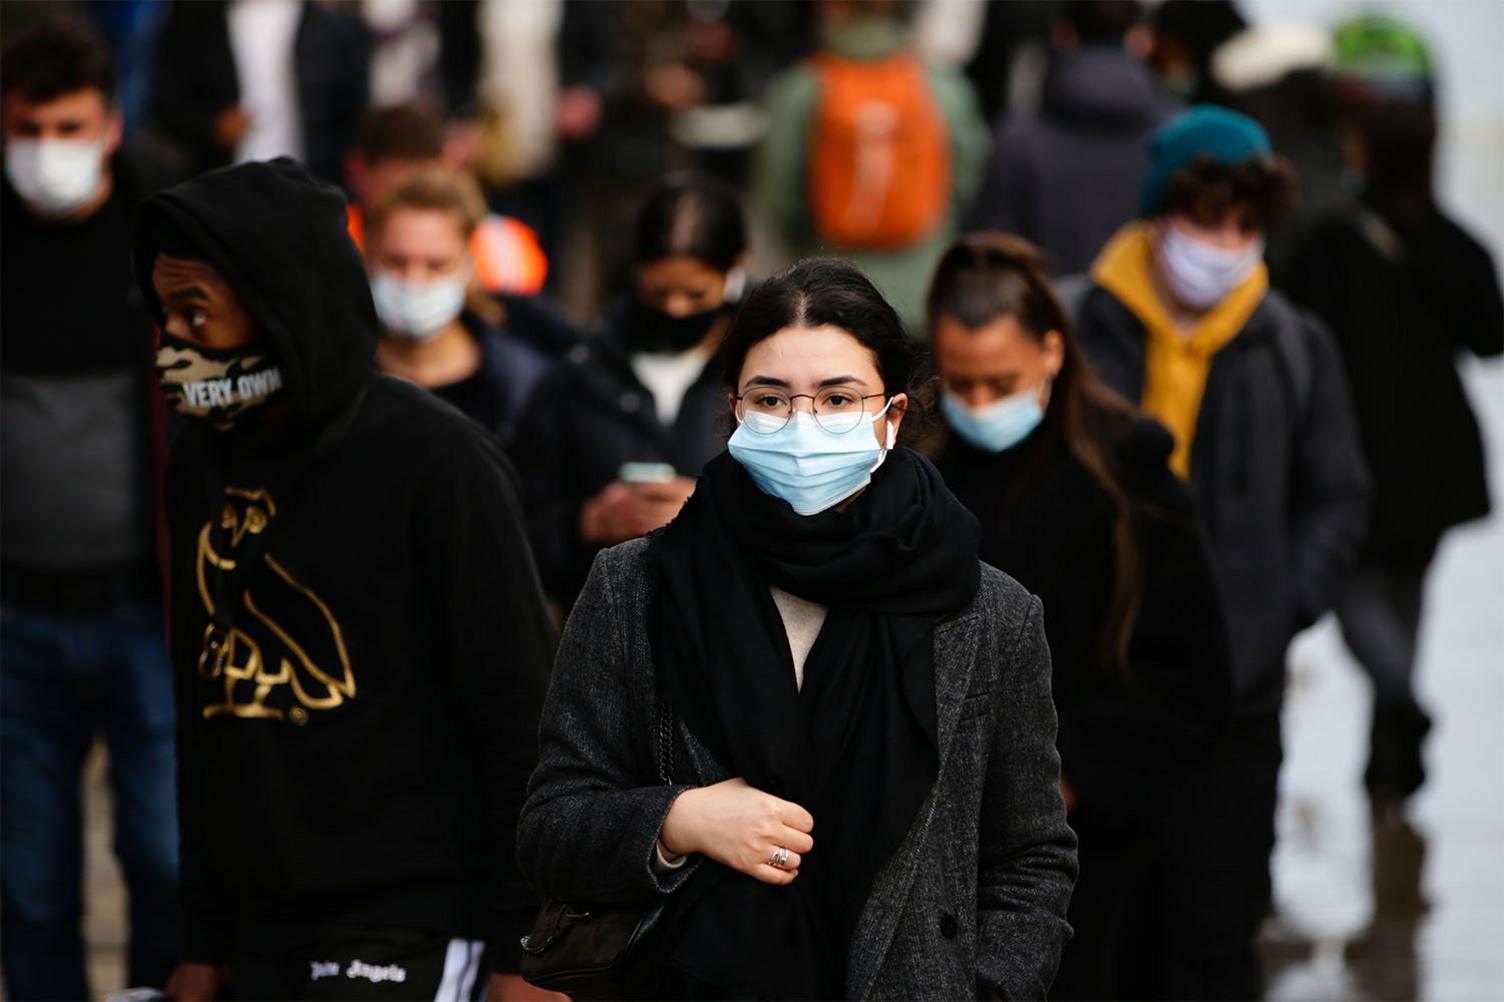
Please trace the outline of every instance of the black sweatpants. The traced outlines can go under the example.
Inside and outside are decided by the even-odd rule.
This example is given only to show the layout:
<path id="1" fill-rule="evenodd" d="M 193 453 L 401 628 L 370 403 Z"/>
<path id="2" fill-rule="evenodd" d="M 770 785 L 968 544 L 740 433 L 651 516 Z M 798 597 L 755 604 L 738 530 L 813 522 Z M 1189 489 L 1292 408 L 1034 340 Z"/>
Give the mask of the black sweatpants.
<path id="1" fill-rule="evenodd" d="M 1203 768 L 1188 780 L 1152 836 L 1151 857 L 1128 904 L 1126 952 L 1119 960 L 1124 999 L 1248 1000 L 1262 997 L 1263 982 L 1257 949 L 1258 934 L 1272 902 L 1270 859 L 1274 845 L 1278 774 L 1282 759 L 1280 720 L 1277 712 L 1234 722 Z"/>
<path id="2" fill-rule="evenodd" d="M 1400 801 L 1419 787 L 1425 778 L 1420 749 L 1431 722 L 1415 696 L 1414 679 L 1426 576 L 1435 554 L 1436 545 L 1423 543 L 1381 555 L 1365 557 L 1347 579 L 1334 606 L 1346 644 L 1374 684 L 1369 757 L 1364 779 L 1371 793 Z"/>
<path id="3" fill-rule="evenodd" d="M 331 933 L 314 942 L 280 951 L 241 950 L 231 961 L 231 996 L 243 1000 L 325 1000 L 329 1002 L 436 1000 L 440 1002 L 471 1002 L 483 996 L 487 977 L 480 967 L 483 943 L 419 932 L 362 929 Z"/>

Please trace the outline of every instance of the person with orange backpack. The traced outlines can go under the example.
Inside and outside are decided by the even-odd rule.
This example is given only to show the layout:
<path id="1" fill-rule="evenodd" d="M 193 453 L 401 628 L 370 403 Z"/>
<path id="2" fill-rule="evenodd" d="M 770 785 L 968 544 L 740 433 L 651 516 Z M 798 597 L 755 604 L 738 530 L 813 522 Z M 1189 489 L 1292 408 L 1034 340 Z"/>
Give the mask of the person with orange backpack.
<path id="1" fill-rule="evenodd" d="M 768 132 L 759 153 L 754 179 L 754 202 L 793 254 L 835 254 L 857 263 L 886 294 L 911 333 L 921 332 L 925 284 L 943 250 L 956 233 L 957 219 L 978 190 L 990 140 L 968 82 L 958 73 L 924 64 L 909 43 L 907 32 L 889 1 L 822 0 L 819 6 L 819 43 L 815 54 L 774 81 L 768 99 Z"/>

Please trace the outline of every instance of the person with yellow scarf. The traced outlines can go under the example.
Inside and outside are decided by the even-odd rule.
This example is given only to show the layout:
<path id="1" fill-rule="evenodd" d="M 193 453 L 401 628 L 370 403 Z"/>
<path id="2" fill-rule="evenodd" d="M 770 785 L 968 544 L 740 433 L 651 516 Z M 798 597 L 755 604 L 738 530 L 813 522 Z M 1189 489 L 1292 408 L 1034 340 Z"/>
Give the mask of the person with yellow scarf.
<path id="1" fill-rule="evenodd" d="M 1202 769 L 1186 784 L 1157 836 L 1160 867 L 1139 901 L 1145 935 L 1174 944 L 1166 958 L 1134 961 L 1144 997 L 1253 998 L 1262 994 L 1255 940 L 1271 901 L 1269 857 L 1273 847 L 1286 650 L 1295 634 L 1325 612 L 1356 557 L 1365 532 L 1368 483 L 1339 356 L 1328 332 L 1270 287 L 1263 259 L 1264 235 L 1285 213 L 1294 197 L 1294 172 L 1271 149 L 1266 132 L 1250 118 L 1222 108 L 1198 105 L 1173 119 L 1149 138 L 1151 166 L 1143 188 L 1142 219 L 1119 230 L 1095 261 L 1077 316 L 1080 341 L 1106 381 L 1170 430 L 1175 442 L 1170 464 L 1197 497 L 1210 537 L 1232 646 L 1236 701 L 1233 726 Z"/>

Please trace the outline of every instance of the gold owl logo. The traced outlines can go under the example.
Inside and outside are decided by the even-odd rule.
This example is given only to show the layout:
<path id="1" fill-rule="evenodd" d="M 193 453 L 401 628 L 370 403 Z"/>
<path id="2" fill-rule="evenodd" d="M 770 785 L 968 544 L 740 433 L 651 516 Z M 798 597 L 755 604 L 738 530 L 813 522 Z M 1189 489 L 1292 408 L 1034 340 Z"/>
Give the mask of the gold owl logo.
<path id="1" fill-rule="evenodd" d="M 222 682 L 222 699 L 203 707 L 204 718 L 227 714 L 247 718 L 268 718 L 306 724 L 311 710 L 328 710 L 356 697 L 356 684 L 340 625 L 325 602 L 268 553 L 260 557 L 270 575 L 240 576 L 246 586 L 228 600 L 237 603 L 230 617 L 236 625 L 224 630 L 211 622 L 206 630 L 198 667 L 201 677 Z M 236 569 L 236 556 L 245 538 L 263 534 L 276 516 L 276 504 L 264 489 L 227 488 L 218 526 L 228 532 L 228 553 L 216 552 L 210 522 L 199 533 L 196 566 L 198 593 L 211 619 L 216 611 L 212 576 Z"/>

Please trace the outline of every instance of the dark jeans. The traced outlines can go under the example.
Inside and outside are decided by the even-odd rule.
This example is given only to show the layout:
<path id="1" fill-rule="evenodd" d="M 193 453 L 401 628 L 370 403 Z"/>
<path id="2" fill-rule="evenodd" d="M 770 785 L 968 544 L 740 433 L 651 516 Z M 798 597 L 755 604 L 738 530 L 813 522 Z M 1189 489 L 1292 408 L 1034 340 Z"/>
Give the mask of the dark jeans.
<path id="1" fill-rule="evenodd" d="M 83 763 L 98 733 L 107 741 L 114 805 L 114 845 L 129 891 L 129 976 L 132 986 L 162 986 L 177 958 L 177 882 L 178 838 L 176 825 L 173 690 L 159 609 L 144 606 L 101 616 L 67 617 L 6 610 L 0 616 L 0 956 L 8 998 L 25 1000 L 89 998 L 82 933 L 83 827 L 81 785 Z"/>
<path id="2" fill-rule="evenodd" d="M 1263 983 L 1256 940 L 1271 903 L 1270 857 L 1274 847 L 1278 773 L 1283 756 L 1278 712 L 1234 722 L 1203 768 L 1186 782 L 1152 836 L 1151 857 L 1128 905 L 1127 946 L 1120 960 L 1124 999 L 1248 1000 L 1262 997 Z"/>
<path id="3" fill-rule="evenodd" d="M 1363 559 L 1340 592 L 1335 607 L 1346 644 L 1374 684 L 1369 760 L 1364 779 L 1371 793 L 1387 799 L 1402 800 L 1419 788 L 1425 778 L 1420 750 L 1431 721 L 1416 699 L 1413 682 L 1426 577 L 1435 552 L 1435 545 L 1420 544 L 1410 548 Z"/>

